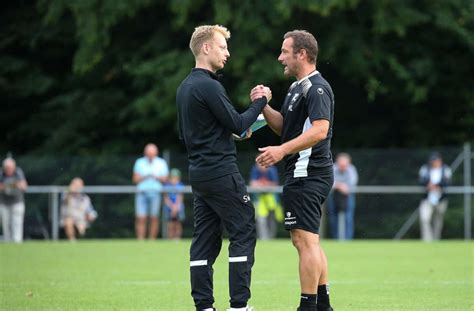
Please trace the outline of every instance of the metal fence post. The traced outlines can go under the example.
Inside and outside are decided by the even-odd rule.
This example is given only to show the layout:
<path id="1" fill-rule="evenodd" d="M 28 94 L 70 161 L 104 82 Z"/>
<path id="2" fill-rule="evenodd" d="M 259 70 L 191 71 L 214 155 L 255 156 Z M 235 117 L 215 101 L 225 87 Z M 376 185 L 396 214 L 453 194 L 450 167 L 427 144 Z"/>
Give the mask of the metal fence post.
<path id="1" fill-rule="evenodd" d="M 469 143 L 465 143 L 464 146 L 464 188 L 465 186 L 464 195 L 464 237 L 466 241 L 471 239 L 472 226 L 471 221 L 471 194 L 469 190 L 471 183 L 471 151 Z"/>
<path id="2" fill-rule="evenodd" d="M 52 215 L 52 238 L 54 241 L 58 240 L 59 234 L 59 192 L 57 188 L 58 187 L 53 187 L 52 192 L 51 190 L 52 200 L 52 211 L 51 209 Z"/>
<path id="3" fill-rule="evenodd" d="M 166 161 L 169 166 L 171 165 L 171 151 L 169 149 L 165 149 L 162 154 L 162 158 Z"/>

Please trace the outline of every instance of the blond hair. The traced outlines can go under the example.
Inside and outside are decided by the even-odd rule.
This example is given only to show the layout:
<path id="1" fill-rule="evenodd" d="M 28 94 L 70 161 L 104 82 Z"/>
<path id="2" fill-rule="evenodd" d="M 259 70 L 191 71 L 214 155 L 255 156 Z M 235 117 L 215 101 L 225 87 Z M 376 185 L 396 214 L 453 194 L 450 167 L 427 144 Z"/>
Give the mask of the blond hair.
<path id="1" fill-rule="evenodd" d="M 219 25 L 205 25 L 196 27 L 193 33 L 190 41 L 189 46 L 194 56 L 197 57 L 203 44 L 207 41 L 211 39 L 216 32 L 222 34 L 226 40 L 230 38 L 230 31 L 226 27 Z"/>

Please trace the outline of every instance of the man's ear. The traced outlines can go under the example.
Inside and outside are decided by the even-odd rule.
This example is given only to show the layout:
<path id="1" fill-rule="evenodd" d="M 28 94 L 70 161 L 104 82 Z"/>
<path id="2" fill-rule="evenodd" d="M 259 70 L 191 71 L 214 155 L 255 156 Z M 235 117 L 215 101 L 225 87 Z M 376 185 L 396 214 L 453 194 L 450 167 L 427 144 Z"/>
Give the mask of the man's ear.
<path id="1" fill-rule="evenodd" d="M 205 55 L 208 55 L 209 53 L 210 48 L 210 44 L 208 42 L 204 42 L 206 43 L 203 43 L 202 50 Z"/>
<path id="2" fill-rule="evenodd" d="M 299 52 L 299 59 L 302 60 L 307 59 L 307 51 L 305 49 L 301 49 Z"/>

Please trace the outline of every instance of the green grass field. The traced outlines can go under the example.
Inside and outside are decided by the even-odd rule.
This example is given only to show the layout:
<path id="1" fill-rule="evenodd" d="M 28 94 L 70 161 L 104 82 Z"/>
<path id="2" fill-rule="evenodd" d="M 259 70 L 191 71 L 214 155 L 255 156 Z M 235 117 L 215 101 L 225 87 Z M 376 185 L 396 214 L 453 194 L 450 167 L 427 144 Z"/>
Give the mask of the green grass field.
<path id="1" fill-rule="evenodd" d="M 0 244 L 0 310 L 194 310 L 190 292 L 189 277 L 188 240 L 178 242 L 168 241 L 147 242 L 127 241 L 88 241 L 73 242 L 28 242 L 21 245 Z M 348 310 L 474 310 L 474 244 L 458 241 L 427 244 L 419 242 L 396 242 L 388 241 L 339 243 L 325 241 L 323 244 L 330 262 L 331 297 L 335 311 Z M 257 310 L 295 310 L 299 301 L 299 287 L 297 271 L 297 256 L 289 240 L 258 242 L 252 282 L 252 298 L 250 302 Z M 217 310 L 224 310 L 228 307 L 227 266 L 227 243 L 215 265 L 215 297 Z"/>

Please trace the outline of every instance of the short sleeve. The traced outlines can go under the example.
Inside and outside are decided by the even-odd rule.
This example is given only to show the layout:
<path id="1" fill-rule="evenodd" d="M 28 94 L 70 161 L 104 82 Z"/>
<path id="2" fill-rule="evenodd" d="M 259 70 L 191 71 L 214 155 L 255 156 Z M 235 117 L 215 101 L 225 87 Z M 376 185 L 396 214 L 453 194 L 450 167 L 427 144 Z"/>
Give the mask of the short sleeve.
<path id="1" fill-rule="evenodd" d="M 169 170 L 167 162 L 163 159 L 159 159 L 161 160 L 160 162 L 159 175 L 162 176 L 168 176 L 169 174 Z"/>
<path id="2" fill-rule="evenodd" d="M 25 180 L 25 176 L 23 170 L 21 168 L 17 168 L 16 172 L 17 174 L 18 180 L 21 181 Z"/>
<path id="3" fill-rule="evenodd" d="M 311 123 L 312 121 L 323 119 L 331 121 L 331 116 L 332 104 L 331 100 L 330 95 L 324 87 L 319 85 L 314 85 L 309 91 L 307 95 L 307 103 L 308 115 Z"/>
<path id="4" fill-rule="evenodd" d="M 452 172 L 451 167 L 450 169 L 447 165 L 445 168 L 445 174 L 447 179 L 451 179 L 452 175 Z"/>
<path id="5" fill-rule="evenodd" d="M 420 179 L 425 178 L 426 178 L 428 171 L 426 166 L 424 165 L 419 169 L 419 173 L 418 174 Z"/>
<path id="6" fill-rule="evenodd" d="M 137 159 L 135 162 L 133 170 L 133 172 L 139 174 L 141 173 L 140 166 L 140 159 Z"/>

